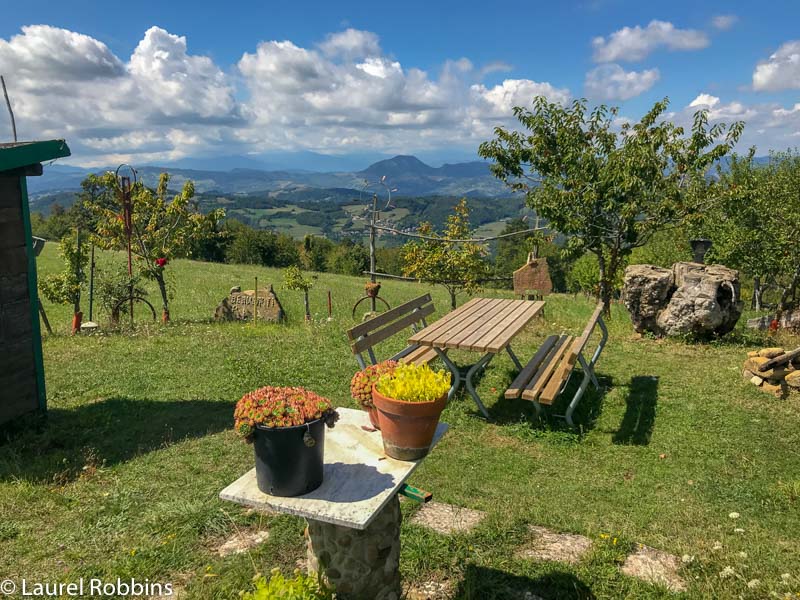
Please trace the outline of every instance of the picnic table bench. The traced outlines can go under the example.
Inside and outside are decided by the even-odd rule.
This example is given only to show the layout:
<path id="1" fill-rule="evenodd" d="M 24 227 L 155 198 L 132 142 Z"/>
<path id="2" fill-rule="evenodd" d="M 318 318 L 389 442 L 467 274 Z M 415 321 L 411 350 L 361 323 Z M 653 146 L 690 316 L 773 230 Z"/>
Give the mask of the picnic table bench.
<path id="1" fill-rule="evenodd" d="M 367 364 L 363 355 L 366 352 L 371 364 L 376 364 L 378 360 L 373 347 L 405 329 L 411 329 L 413 333 L 427 326 L 425 318 L 435 311 L 430 294 L 425 294 L 378 315 L 348 330 L 347 335 L 351 343 L 351 349 L 361 369 L 365 369 Z M 424 364 L 434 359 L 437 355 L 436 351 L 431 348 L 415 343 L 410 343 L 405 348 L 390 358 L 390 360 L 418 364 Z"/>
<path id="2" fill-rule="evenodd" d="M 505 398 L 510 399 L 522 398 L 533 402 L 537 413 L 541 413 L 542 405 L 551 405 L 568 384 L 576 364 L 580 364 L 584 376 L 580 385 L 563 416 L 569 425 L 573 426 L 572 415 L 590 382 L 599 389 L 599 383 L 594 372 L 594 367 L 608 339 L 608 330 L 602 318 L 604 305 L 600 302 L 593 313 L 581 336 L 553 335 L 547 338 L 528 363 L 524 366 L 505 392 Z M 601 328 L 602 337 L 590 360 L 584 358 L 584 349 L 596 326 Z"/>

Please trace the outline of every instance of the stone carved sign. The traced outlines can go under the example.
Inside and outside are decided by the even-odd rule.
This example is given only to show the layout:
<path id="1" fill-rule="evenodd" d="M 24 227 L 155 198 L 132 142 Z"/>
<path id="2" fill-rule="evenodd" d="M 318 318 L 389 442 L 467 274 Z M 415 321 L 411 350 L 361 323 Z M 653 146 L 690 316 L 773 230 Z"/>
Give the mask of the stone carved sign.
<path id="1" fill-rule="evenodd" d="M 259 289 L 257 296 L 255 290 L 240 291 L 240 288 L 232 288 L 229 296 L 223 299 L 216 309 L 214 317 L 216 321 L 248 320 L 253 320 L 254 311 L 256 311 L 258 321 L 279 322 L 283 320 L 285 315 L 281 305 L 271 285 L 268 290 Z"/>

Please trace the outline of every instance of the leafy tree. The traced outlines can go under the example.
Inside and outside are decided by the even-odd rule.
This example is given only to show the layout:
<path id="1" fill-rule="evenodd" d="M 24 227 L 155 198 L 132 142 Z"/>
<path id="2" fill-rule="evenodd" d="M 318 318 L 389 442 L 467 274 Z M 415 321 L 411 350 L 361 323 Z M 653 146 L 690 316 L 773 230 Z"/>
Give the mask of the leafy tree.
<path id="1" fill-rule="evenodd" d="M 706 173 L 715 162 L 729 153 L 741 134 L 743 123 L 708 125 L 708 111 L 696 112 L 690 134 L 686 136 L 683 128 L 663 119 L 669 100 L 660 101 L 636 124 L 624 123 L 618 128 L 616 123 L 617 109 L 600 106 L 587 113 L 586 100 L 577 100 L 568 108 L 539 97 L 534 101 L 533 111 L 516 106 L 513 113 L 527 132 L 495 128 L 495 139 L 481 144 L 478 154 L 493 161 L 492 172 L 514 190 L 524 192 L 530 207 L 547 220 L 552 228 L 568 236 L 567 248 L 578 255 L 588 251 L 597 257 L 599 276 L 599 295 L 608 308 L 614 281 L 632 249 L 646 243 L 654 233 L 667 224 L 680 222 L 702 208 L 698 198 L 706 197 Z"/>
<path id="2" fill-rule="evenodd" d="M 83 273 L 88 264 L 89 256 L 84 243 L 79 248 L 78 232 L 73 232 L 65 235 L 61 240 L 59 247 L 59 253 L 65 263 L 65 268 L 61 273 L 48 275 L 42 278 L 39 284 L 42 294 L 51 302 L 59 304 L 73 304 L 75 316 L 80 312 L 80 302 L 83 277 Z M 74 321 L 74 328 L 79 326 L 79 321 Z M 76 333 L 75 328 L 72 333 Z"/>
<path id="3" fill-rule="evenodd" d="M 379 271 L 384 273 L 396 275 L 402 275 L 403 269 L 402 249 L 399 247 L 378 247 L 376 250 L 376 264 Z"/>
<path id="4" fill-rule="evenodd" d="M 719 169 L 721 194 L 719 200 L 704 215 L 697 228 L 699 233 L 710 238 L 714 244 L 708 254 L 710 259 L 741 270 L 754 278 L 754 308 L 761 308 L 761 295 L 766 285 L 777 286 L 783 290 L 778 301 L 780 311 L 790 309 L 800 285 L 800 179 L 800 155 L 795 152 L 773 153 L 767 165 L 759 166 L 754 161 L 754 149 L 745 157 L 733 156 L 727 170 Z"/>
<path id="5" fill-rule="evenodd" d="M 301 255 L 303 265 L 308 270 L 319 272 L 326 272 L 328 257 L 332 250 L 334 245 L 332 241 L 326 238 L 309 234 L 304 237 Z"/>
<path id="6" fill-rule="evenodd" d="M 479 288 L 481 280 L 488 275 L 488 265 L 485 259 L 486 251 L 482 245 L 475 243 L 467 243 L 451 241 L 456 240 L 470 239 L 472 234 L 469 218 L 470 211 L 464 198 L 454 208 L 452 213 L 448 218 L 442 234 L 436 233 L 430 223 L 422 223 L 418 229 L 419 234 L 432 238 L 409 242 L 403 247 L 404 275 L 426 282 L 444 285 L 450 296 L 451 308 L 456 309 L 456 296 L 462 292 L 472 293 Z"/>
<path id="7" fill-rule="evenodd" d="M 198 240 L 216 235 L 218 221 L 225 215 L 220 208 L 205 215 L 197 211 L 191 201 L 194 195 L 194 184 L 187 180 L 180 193 L 169 200 L 168 195 L 169 174 L 162 172 L 156 190 L 151 190 L 138 181 L 131 190 L 132 214 L 131 249 L 136 258 L 138 270 L 145 277 L 156 281 L 162 298 L 164 323 L 169 320 L 169 301 L 165 276 L 166 265 L 173 259 L 188 256 L 192 247 Z M 97 219 L 97 244 L 106 249 L 123 250 L 127 248 L 127 239 L 123 222 L 121 203 L 117 195 L 117 201 L 110 205 L 104 201 L 90 201 L 89 205 Z M 113 174 L 106 174 L 103 185 L 107 188 L 117 189 Z"/>
<path id="8" fill-rule="evenodd" d="M 693 259 L 689 240 L 692 236 L 688 227 L 668 227 L 660 231 L 655 232 L 643 246 L 635 248 L 632 252 L 628 264 L 650 264 L 666 268 L 671 267 L 674 263 Z"/>
<path id="9" fill-rule="evenodd" d="M 346 239 L 335 246 L 327 258 L 327 271 L 335 273 L 357 276 L 368 269 L 369 265 L 369 254 L 366 248 L 362 244 L 358 244 L 349 239 Z"/>
<path id="10" fill-rule="evenodd" d="M 310 322 L 311 318 L 309 300 L 309 291 L 313 286 L 313 281 L 304 277 L 300 269 L 296 266 L 292 265 L 287 268 L 284 273 L 285 283 L 286 287 L 290 290 L 297 291 L 303 291 L 304 297 L 305 320 Z"/>

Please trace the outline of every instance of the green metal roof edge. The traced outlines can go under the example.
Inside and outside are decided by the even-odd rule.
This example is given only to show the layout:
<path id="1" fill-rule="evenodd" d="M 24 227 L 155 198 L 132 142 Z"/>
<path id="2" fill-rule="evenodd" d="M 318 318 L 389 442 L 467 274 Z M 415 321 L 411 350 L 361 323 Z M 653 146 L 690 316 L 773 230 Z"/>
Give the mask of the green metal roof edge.
<path id="1" fill-rule="evenodd" d="M 70 156 L 71 152 L 64 139 L 59 140 L 52 140 L 21 143 L 17 145 L 0 146 L 0 172 L 7 171 L 59 158 Z"/>

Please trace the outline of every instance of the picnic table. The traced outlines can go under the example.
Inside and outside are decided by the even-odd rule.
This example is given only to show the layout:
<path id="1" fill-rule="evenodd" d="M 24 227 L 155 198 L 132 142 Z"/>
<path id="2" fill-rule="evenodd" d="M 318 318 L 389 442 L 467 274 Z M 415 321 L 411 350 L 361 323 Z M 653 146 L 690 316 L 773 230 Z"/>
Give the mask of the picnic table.
<path id="1" fill-rule="evenodd" d="M 447 399 L 452 398 L 461 383 L 462 377 L 458 368 L 446 354 L 448 349 L 463 350 L 483 353 L 482 357 L 468 369 L 464 378 L 466 389 L 483 415 L 488 418 L 488 412 L 474 387 L 473 378 L 478 371 L 485 368 L 495 356 L 505 350 L 509 355 L 518 370 L 522 370 L 522 365 L 510 346 L 511 342 L 544 307 L 545 301 L 475 298 L 409 337 L 409 343 L 433 348 L 451 373 L 454 378 Z"/>

